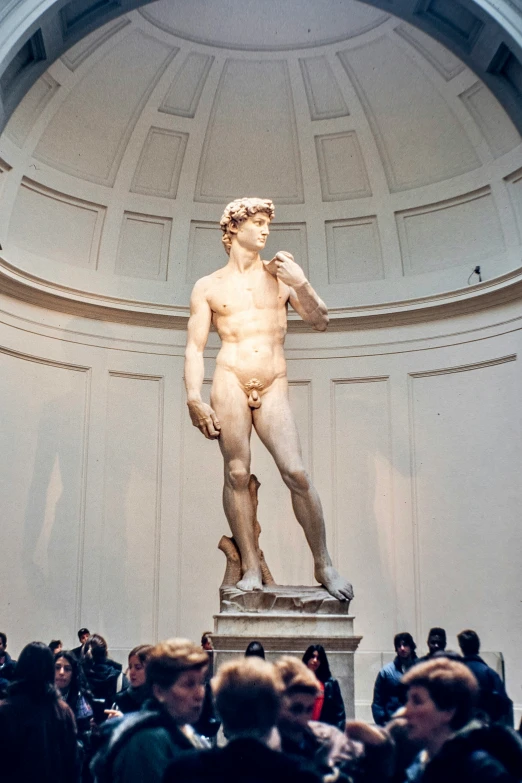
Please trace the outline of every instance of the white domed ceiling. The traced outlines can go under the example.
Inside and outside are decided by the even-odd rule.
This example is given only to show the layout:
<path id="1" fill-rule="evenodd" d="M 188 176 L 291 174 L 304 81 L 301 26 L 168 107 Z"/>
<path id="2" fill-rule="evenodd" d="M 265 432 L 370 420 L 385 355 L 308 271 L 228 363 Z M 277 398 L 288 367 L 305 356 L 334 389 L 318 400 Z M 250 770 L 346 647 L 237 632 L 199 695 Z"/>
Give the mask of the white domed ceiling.
<path id="1" fill-rule="evenodd" d="M 485 281 L 508 279 L 521 267 L 522 203 L 522 144 L 517 130 L 486 86 L 448 50 L 406 22 L 355 0 L 223 1 L 160 0 L 115 20 L 84 38 L 49 68 L 24 98 L 0 139 L 0 237 L 3 269 L 63 297 L 89 298 L 95 303 L 185 314 L 193 281 L 225 263 L 217 222 L 226 203 L 240 194 L 274 198 L 277 211 L 265 255 L 284 249 L 293 252 L 334 312 L 440 296 L 479 282 L 473 271 L 478 265 Z"/>

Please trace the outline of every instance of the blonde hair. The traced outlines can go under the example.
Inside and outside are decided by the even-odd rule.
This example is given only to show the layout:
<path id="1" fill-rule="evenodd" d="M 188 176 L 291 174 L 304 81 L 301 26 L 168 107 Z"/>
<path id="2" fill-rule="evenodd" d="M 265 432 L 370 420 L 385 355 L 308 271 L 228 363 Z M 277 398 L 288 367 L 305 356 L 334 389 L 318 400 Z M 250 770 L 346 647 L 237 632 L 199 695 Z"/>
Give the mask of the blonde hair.
<path id="1" fill-rule="evenodd" d="M 220 226 L 223 232 L 222 241 L 228 256 L 230 252 L 232 237 L 230 230 L 231 226 L 237 228 L 240 223 L 257 213 L 262 212 L 267 214 L 272 221 L 275 213 L 275 209 L 273 203 L 270 199 L 262 199 L 254 197 L 243 197 L 234 200 L 226 206 L 220 221 Z"/>
<path id="2" fill-rule="evenodd" d="M 159 643 L 152 648 L 147 661 L 146 672 L 147 683 L 151 688 L 154 684 L 164 688 L 170 687 L 182 672 L 192 669 L 201 669 L 208 664 L 208 655 L 200 646 L 187 639 L 174 638 Z"/>
<path id="3" fill-rule="evenodd" d="M 276 661 L 275 665 L 282 679 L 285 688 L 284 695 L 291 695 L 295 693 L 307 693 L 314 696 L 318 694 L 319 690 L 318 680 L 313 672 L 300 660 L 295 657 L 286 655 L 281 657 Z"/>
<path id="4" fill-rule="evenodd" d="M 274 664 L 257 657 L 243 657 L 224 664 L 212 681 L 212 685 L 217 711 L 223 722 L 224 730 L 227 737 L 243 734 L 265 736 L 276 723 L 279 714 L 280 700 L 284 687 L 281 677 Z"/>

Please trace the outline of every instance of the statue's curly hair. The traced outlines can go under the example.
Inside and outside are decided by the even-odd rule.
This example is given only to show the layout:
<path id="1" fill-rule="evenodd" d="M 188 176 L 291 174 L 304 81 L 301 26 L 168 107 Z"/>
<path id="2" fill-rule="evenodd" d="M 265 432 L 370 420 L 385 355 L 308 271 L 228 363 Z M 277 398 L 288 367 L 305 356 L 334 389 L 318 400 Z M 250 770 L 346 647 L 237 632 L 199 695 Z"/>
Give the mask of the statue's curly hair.
<path id="1" fill-rule="evenodd" d="M 241 222 L 259 212 L 263 212 L 267 214 L 272 221 L 275 213 L 274 203 L 269 199 L 263 199 L 252 197 L 242 197 L 234 200 L 226 206 L 220 221 L 220 226 L 223 232 L 222 241 L 228 256 L 230 254 L 231 240 L 230 226 L 238 227 Z"/>

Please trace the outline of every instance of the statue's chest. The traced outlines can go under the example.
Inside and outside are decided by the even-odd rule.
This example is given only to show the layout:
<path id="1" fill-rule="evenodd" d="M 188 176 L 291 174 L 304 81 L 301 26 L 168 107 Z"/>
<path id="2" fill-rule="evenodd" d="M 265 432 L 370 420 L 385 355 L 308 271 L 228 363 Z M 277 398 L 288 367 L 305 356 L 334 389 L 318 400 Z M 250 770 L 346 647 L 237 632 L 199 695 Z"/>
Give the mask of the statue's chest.
<path id="1" fill-rule="evenodd" d="M 212 297 L 211 304 L 212 310 L 220 315 L 231 315 L 249 311 L 275 310 L 281 305 L 277 280 L 266 280 L 257 276 L 252 278 L 235 280 L 229 284 L 223 283 L 217 287 Z"/>

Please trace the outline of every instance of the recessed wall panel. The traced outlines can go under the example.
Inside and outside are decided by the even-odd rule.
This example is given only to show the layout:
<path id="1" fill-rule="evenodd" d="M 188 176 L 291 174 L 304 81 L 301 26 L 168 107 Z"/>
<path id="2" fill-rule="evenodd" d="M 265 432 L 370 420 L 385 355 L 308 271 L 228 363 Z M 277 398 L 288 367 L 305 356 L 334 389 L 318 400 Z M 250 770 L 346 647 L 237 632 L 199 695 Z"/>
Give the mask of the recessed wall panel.
<path id="1" fill-rule="evenodd" d="M 516 215 L 519 233 L 519 235 L 522 239 L 522 168 L 514 172 L 508 177 L 506 179 L 512 204 Z"/>
<path id="2" fill-rule="evenodd" d="M 406 23 L 402 23 L 395 28 L 395 32 L 407 41 L 443 76 L 446 81 L 449 81 L 464 70 L 465 66 L 455 55 L 430 36 L 424 33 L 419 29 Z"/>
<path id="3" fill-rule="evenodd" d="M 45 73 L 31 88 L 24 97 L 11 117 L 5 129 L 6 135 L 19 146 L 23 145 L 34 124 L 55 93 L 59 88 L 59 84 L 49 73 Z"/>
<path id="4" fill-rule="evenodd" d="M 328 274 L 330 283 L 343 283 L 358 282 L 384 278 L 381 247 L 377 219 L 374 215 L 367 217 L 333 221 L 326 221 L 326 227 Z"/>
<path id="5" fill-rule="evenodd" d="M 62 262 L 75 266 L 96 268 L 102 229 L 106 210 L 104 206 L 75 198 L 64 193 L 60 193 L 40 185 L 28 179 L 24 179 L 18 191 L 10 223 L 8 236 L 13 245 L 40 257 Z"/>
<path id="6" fill-rule="evenodd" d="M 222 232 L 217 222 L 192 221 L 190 228 L 189 246 L 186 279 L 187 283 L 193 284 L 201 277 L 209 274 L 226 265 L 228 259 L 221 241 Z"/>
<path id="7" fill-rule="evenodd" d="M 344 132 L 315 137 L 316 150 L 318 162 L 323 201 L 332 201 L 368 197 L 372 195 L 365 164 L 355 131 Z"/>
<path id="8" fill-rule="evenodd" d="M 115 648 L 129 648 L 137 643 L 154 641 L 156 637 L 161 487 L 163 382 L 161 378 L 110 373 L 107 402 L 103 542 L 100 593 L 101 616 L 103 628 Z"/>
<path id="9" fill-rule="evenodd" d="M 354 85 L 368 117 L 380 154 L 391 191 L 401 191 L 449 179 L 479 167 L 481 164 L 465 131 L 447 101 L 419 66 L 402 49 L 388 38 L 383 37 L 363 46 L 338 52 L 340 59 Z"/>
<path id="10" fill-rule="evenodd" d="M 299 60 L 309 106 L 311 120 L 327 119 L 344 116 L 348 116 L 349 112 L 332 70 L 325 56 L 304 58 Z"/>
<path id="11" fill-rule="evenodd" d="M 166 280 L 167 276 L 168 256 L 172 219 L 134 213 L 125 212 L 119 242 L 116 266 L 117 273 L 134 277 L 157 280 Z"/>
<path id="12" fill-rule="evenodd" d="M 215 57 L 193 52 L 188 55 L 161 105 L 159 111 L 175 115 L 194 118 L 201 94 L 207 77 Z"/>
<path id="13" fill-rule="evenodd" d="M 337 379 L 332 385 L 332 401 L 334 416 L 332 423 L 335 524 L 338 558 L 344 576 L 353 582 L 358 608 L 357 630 L 364 636 L 366 649 L 387 649 L 396 630 L 396 605 L 393 545 L 394 537 L 393 475 L 391 450 L 390 381 L 386 377 Z"/>
<path id="14" fill-rule="evenodd" d="M 183 159 L 189 134 L 156 127 L 152 127 L 149 131 L 143 147 L 131 187 L 132 192 L 161 197 L 176 198 L 178 185 Z"/>
<path id="15" fill-rule="evenodd" d="M 218 588 L 224 576 L 226 563 L 225 557 L 217 548 L 221 535 L 231 535 L 222 506 L 223 461 L 217 441 L 206 439 L 199 430 L 192 425 L 187 407 L 183 406 L 180 412 L 180 488 L 181 494 L 179 510 L 173 509 L 173 524 L 178 525 L 180 562 L 171 564 L 176 573 L 177 593 L 173 598 L 177 603 L 177 615 L 179 619 L 178 634 L 192 634 L 192 638 L 196 638 L 197 634 L 213 628 L 212 616 L 219 611 L 219 597 Z M 205 379 L 201 393 L 205 402 L 209 402 L 211 382 Z"/>
<path id="16" fill-rule="evenodd" d="M 303 269 L 307 277 L 309 276 L 309 268 L 306 223 L 276 223 L 270 225 L 270 233 L 265 248 L 261 254 L 262 258 L 266 260 L 273 258 L 278 251 L 288 251 L 293 255 L 295 260 Z"/>
<path id="17" fill-rule="evenodd" d="M 61 58 L 70 70 L 74 71 L 80 65 L 93 53 L 116 33 L 131 23 L 127 17 L 122 16 L 106 24 L 87 35 L 63 54 Z"/>
<path id="18" fill-rule="evenodd" d="M 0 496 L 1 500 L 0 551 L 4 553 L 2 566 L 3 580 L 9 587 L 2 604 L 2 623 L 9 636 L 13 653 L 33 638 L 48 640 L 49 634 L 69 640 L 80 619 L 78 615 L 81 599 L 83 527 L 85 510 L 84 502 L 90 378 L 89 369 L 46 360 L 37 356 L 25 355 L 0 350 L 0 404 L 2 412 L 2 425 L 0 429 L 0 450 L 3 466 L 0 475 Z"/>
<path id="19" fill-rule="evenodd" d="M 522 500 L 519 477 L 522 464 L 522 428 L 519 399 L 517 362 L 514 356 L 505 356 L 479 364 L 443 367 L 438 372 L 414 375 L 410 379 L 412 450 L 412 476 L 414 496 L 414 525 L 417 532 L 416 549 L 420 628 L 423 636 L 433 624 L 446 627 L 450 639 L 464 627 L 478 629 L 485 650 L 517 650 L 522 643 L 520 625 L 515 619 L 519 612 L 519 601 L 513 596 L 512 585 L 517 583 L 522 566 L 522 539 L 515 532 L 518 525 L 518 508 Z M 519 662 L 506 660 L 506 671 Z"/>
<path id="20" fill-rule="evenodd" d="M 217 90 L 205 140 L 197 181 L 195 196 L 196 201 L 225 203 L 243 193 L 266 194 L 275 201 L 281 203 L 303 203 L 303 190 L 292 95 L 287 63 L 281 60 L 244 61 L 231 59 L 226 62 Z"/>
<path id="21" fill-rule="evenodd" d="M 134 30 L 107 52 L 103 58 L 94 64 L 65 100 L 45 130 L 35 151 L 35 156 L 47 164 L 67 173 L 105 185 L 112 185 L 131 133 L 144 105 L 157 81 L 176 51 L 156 39 Z"/>
<path id="22" fill-rule="evenodd" d="M 522 140 L 518 132 L 509 117 L 494 96 L 484 84 L 478 82 L 459 96 L 477 124 L 486 140 L 494 156 L 498 157 L 508 152 L 518 145 Z"/>
<path id="23" fill-rule="evenodd" d="M 498 213 L 494 200 L 489 188 L 484 188 L 454 199 L 397 213 L 396 216 L 402 255 L 404 275 L 409 275 L 473 263 L 505 251 L 505 243 Z"/>

